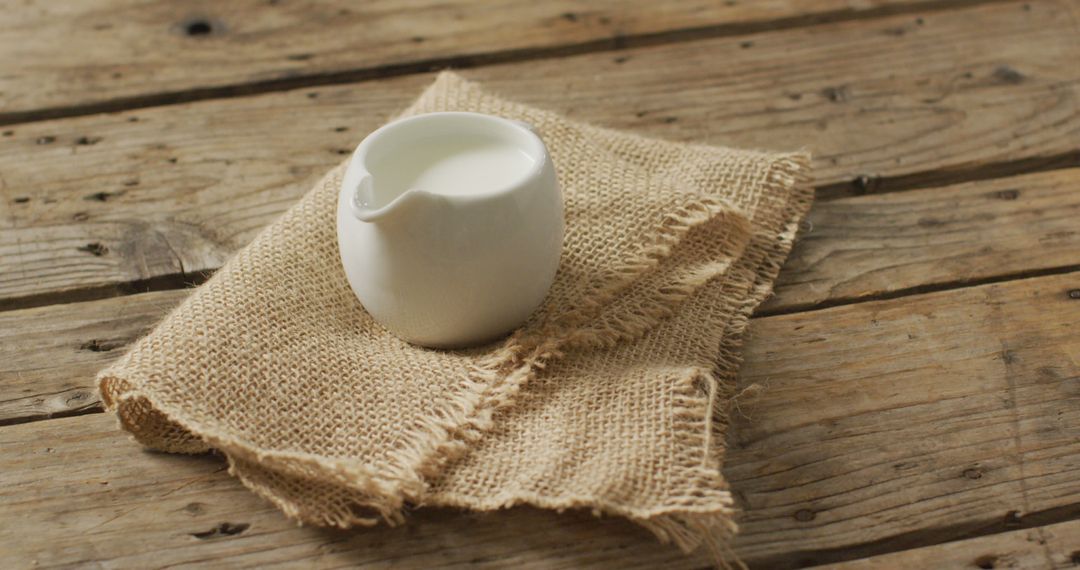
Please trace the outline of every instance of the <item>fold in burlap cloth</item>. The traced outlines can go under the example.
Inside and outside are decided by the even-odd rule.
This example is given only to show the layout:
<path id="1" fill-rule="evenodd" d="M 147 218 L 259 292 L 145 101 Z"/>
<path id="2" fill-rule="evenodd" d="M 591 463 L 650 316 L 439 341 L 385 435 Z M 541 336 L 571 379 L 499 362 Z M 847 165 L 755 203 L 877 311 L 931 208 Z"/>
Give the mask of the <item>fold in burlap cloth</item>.
<path id="1" fill-rule="evenodd" d="M 727 408 L 739 359 L 738 348 L 751 311 L 767 294 L 813 196 L 804 181 L 809 157 L 662 142 L 573 122 L 556 114 L 505 101 L 452 74 L 444 73 L 403 115 L 440 111 L 475 111 L 524 120 L 535 126 L 549 147 L 564 191 L 567 229 L 560 269 L 545 306 L 509 339 L 469 351 L 438 351 L 414 347 L 390 335 L 367 315 L 350 290 L 338 261 L 334 211 L 343 165 L 329 172 L 302 200 L 240 252 L 122 358 L 99 375 L 103 399 L 140 443 L 162 451 L 189 453 L 218 449 L 228 457 L 233 476 L 301 522 L 341 527 L 401 521 L 404 503 L 489 510 L 525 503 L 552 509 L 584 507 L 629 518 L 689 551 L 703 543 L 722 561 L 735 530 L 733 501 L 721 473 Z"/>

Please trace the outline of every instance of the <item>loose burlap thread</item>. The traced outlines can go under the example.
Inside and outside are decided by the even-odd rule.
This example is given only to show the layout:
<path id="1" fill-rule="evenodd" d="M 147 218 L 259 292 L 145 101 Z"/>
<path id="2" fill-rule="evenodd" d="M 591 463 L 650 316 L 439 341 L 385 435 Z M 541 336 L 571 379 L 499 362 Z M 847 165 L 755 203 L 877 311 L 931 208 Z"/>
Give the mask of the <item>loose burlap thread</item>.
<path id="1" fill-rule="evenodd" d="M 402 522 L 406 503 L 488 510 L 523 504 L 555 509 L 580 508 L 627 517 L 687 551 L 705 545 L 717 561 L 731 561 L 735 506 L 721 471 L 728 406 L 739 361 L 739 346 L 751 312 L 767 295 L 811 201 L 805 153 L 779 154 L 659 141 L 570 121 L 560 115 L 504 100 L 451 73 L 445 71 L 402 116 L 439 111 L 474 111 L 527 121 L 538 130 L 551 152 L 564 193 L 567 229 L 560 269 L 544 306 L 507 339 L 474 350 L 442 351 L 415 347 L 396 338 L 371 319 L 351 293 L 338 259 L 334 217 L 343 165 L 331 170 L 305 197 L 243 249 L 98 378 L 104 401 L 139 443 L 165 452 L 200 453 L 216 448 L 229 458 L 231 474 L 293 518 L 309 524 L 339 527 Z"/>

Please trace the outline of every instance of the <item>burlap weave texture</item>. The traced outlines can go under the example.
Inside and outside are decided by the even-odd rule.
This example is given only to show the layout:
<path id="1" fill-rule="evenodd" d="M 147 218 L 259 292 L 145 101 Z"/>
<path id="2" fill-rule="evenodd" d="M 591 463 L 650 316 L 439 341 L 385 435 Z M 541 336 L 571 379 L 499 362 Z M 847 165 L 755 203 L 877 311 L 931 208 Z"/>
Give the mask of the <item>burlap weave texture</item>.
<path id="1" fill-rule="evenodd" d="M 524 503 L 549 508 L 583 507 L 631 518 L 688 551 L 704 543 L 721 559 L 735 529 L 733 501 L 721 473 L 726 413 L 738 364 L 738 347 L 751 310 L 766 297 L 813 196 L 806 183 L 808 157 L 658 141 L 574 122 L 553 113 L 506 101 L 453 74 L 444 72 L 403 115 L 440 111 L 474 111 L 528 121 L 538 130 L 551 152 L 564 193 L 567 229 L 560 269 L 545 305 L 508 339 L 465 351 L 437 351 L 412 346 L 390 335 L 367 315 L 348 287 L 336 253 L 335 210 L 343 166 L 336 167 L 279 220 L 272 224 L 99 378 L 103 399 L 140 443 L 159 450 L 191 454 L 217 448 L 229 458 L 233 475 L 301 522 L 339 527 L 401 521 L 405 502 L 489 510 Z"/>

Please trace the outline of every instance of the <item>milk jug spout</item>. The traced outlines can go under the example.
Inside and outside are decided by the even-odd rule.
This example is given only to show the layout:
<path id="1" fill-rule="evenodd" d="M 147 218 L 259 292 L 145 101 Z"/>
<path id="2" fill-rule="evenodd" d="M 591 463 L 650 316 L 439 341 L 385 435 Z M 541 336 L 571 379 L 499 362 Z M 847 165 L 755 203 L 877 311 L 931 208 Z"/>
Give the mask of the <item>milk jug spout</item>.
<path id="1" fill-rule="evenodd" d="M 432 194 L 421 189 L 411 188 L 389 199 L 380 200 L 380 196 L 376 189 L 376 181 L 372 174 L 364 172 L 360 174 L 352 185 L 352 195 L 350 201 L 352 214 L 360 221 L 371 223 L 377 223 L 404 215 L 414 207 L 435 198 Z"/>

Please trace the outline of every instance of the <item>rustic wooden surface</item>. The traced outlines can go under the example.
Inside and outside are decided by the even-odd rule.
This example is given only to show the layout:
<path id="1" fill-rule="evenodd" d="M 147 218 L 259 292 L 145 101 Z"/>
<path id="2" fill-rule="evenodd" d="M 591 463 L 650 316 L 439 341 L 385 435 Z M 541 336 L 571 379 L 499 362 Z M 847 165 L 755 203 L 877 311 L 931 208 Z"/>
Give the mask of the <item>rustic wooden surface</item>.
<path id="1" fill-rule="evenodd" d="M 707 563 L 656 543 L 649 534 L 621 520 L 521 508 L 487 515 L 420 508 L 403 527 L 339 532 L 297 527 L 229 477 L 220 458 L 168 456 L 140 451 L 101 410 L 92 375 L 148 329 L 371 130 L 391 116 L 432 79 L 431 70 L 452 65 L 502 94 L 595 123 L 675 140 L 814 151 L 819 199 L 771 298 L 751 324 L 741 382 L 765 387 L 739 403 L 725 471 L 744 511 L 736 550 L 754 567 L 917 568 L 1068 568 L 1080 561 L 1080 206 L 1080 1 L 791 0 L 646 3 L 414 1 L 354 3 L 277 0 L 230 3 L 103 0 L 75 4 L 27 0 L 1 5 L 0 49 L 7 56 L 0 80 L 0 402 L 0 555 L 5 567 L 307 566 L 368 567 L 702 568 Z"/>
<path id="2" fill-rule="evenodd" d="M 1064 512 L 1076 513 L 1080 486 L 1080 366 L 1080 340 L 1072 335 L 1080 304 L 1067 293 L 1080 284 L 1078 272 L 757 319 L 748 343 L 742 383 L 764 385 L 765 395 L 746 402 L 736 420 L 725 470 L 745 509 L 738 546 L 743 556 L 768 568 L 886 550 L 996 530 Z M 117 430 L 113 418 L 99 414 L 46 422 L 50 435 L 36 422 L 0 429 L 11 472 L 0 474 L 0 505 L 19 519 L 38 521 L 7 530 L 12 544 L 54 545 L 57 564 L 80 561 L 59 551 L 84 552 L 83 534 L 102 521 L 128 510 L 138 513 L 110 523 L 109 533 L 128 536 L 155 519 L 162 534 L 182 542 L 149 540 L 171 551 L 192 548 L 191 557 L 207 554 L 176 528 L 212 526 L 215 519 L 273 533 L 288 525 L 270 506 L 246 515 L 251 500 L 224 472 L 213 476 L 213 493 L 197 488 L 163 503 L 161 499 L 174 487 L 213 473 L 223 465 L 209 459 L 178 473 L 176 458 L 141 452 Z M 46 323 L 28 341 L 44 348 L 39 356 L 18 366 L 64 384 L 28 383 L 17 388 L 27 398 L 90 392 L 83 370 L 100 365 L 185 294 L 172 291 L 22 311 L 24 322 Z M 362 555 L 408 559 L 418 544 L 388 538 L 408 531 L 375 529 L 348 543 Z M 498 513 L 485 541 L 512 544 L 541 514 Z M 56 491 L 55 504 L 22 487 L 61 477 L 48 470 L 80 466 L 71 479 L 88 485 Z M 609 552 L 641 547 L 638 533 L 613 530 L 611 536 L 590 535 L 590 547 Z M 200 496 L 223 511 L 195 519 L 180 507 Z M 311 541 L 309 534 L 277 536 L 273 549 Z M 426 518 L 423 509 L 414 514 L 428 525 L 460 526 L 455 518 Z M 409 562 L 428 567 L 447 554 L 436 549 Z M 213 555 L 244 561 L 249 552 L 226 549 Z M 626 558 L 652 568 L 659 559 L 633 553 Z M 73 333 L 60 335 L 60 310 L 66 310 Z M 103 560 L 138 566 L 121 551 Z M 48 517 L 63 515 L 66 526 L 49 531 Z M 676 563 L 681 555 L 671 551 L 664 563 Z M 108 493 L 96 486 L 107 481 Z"/>

